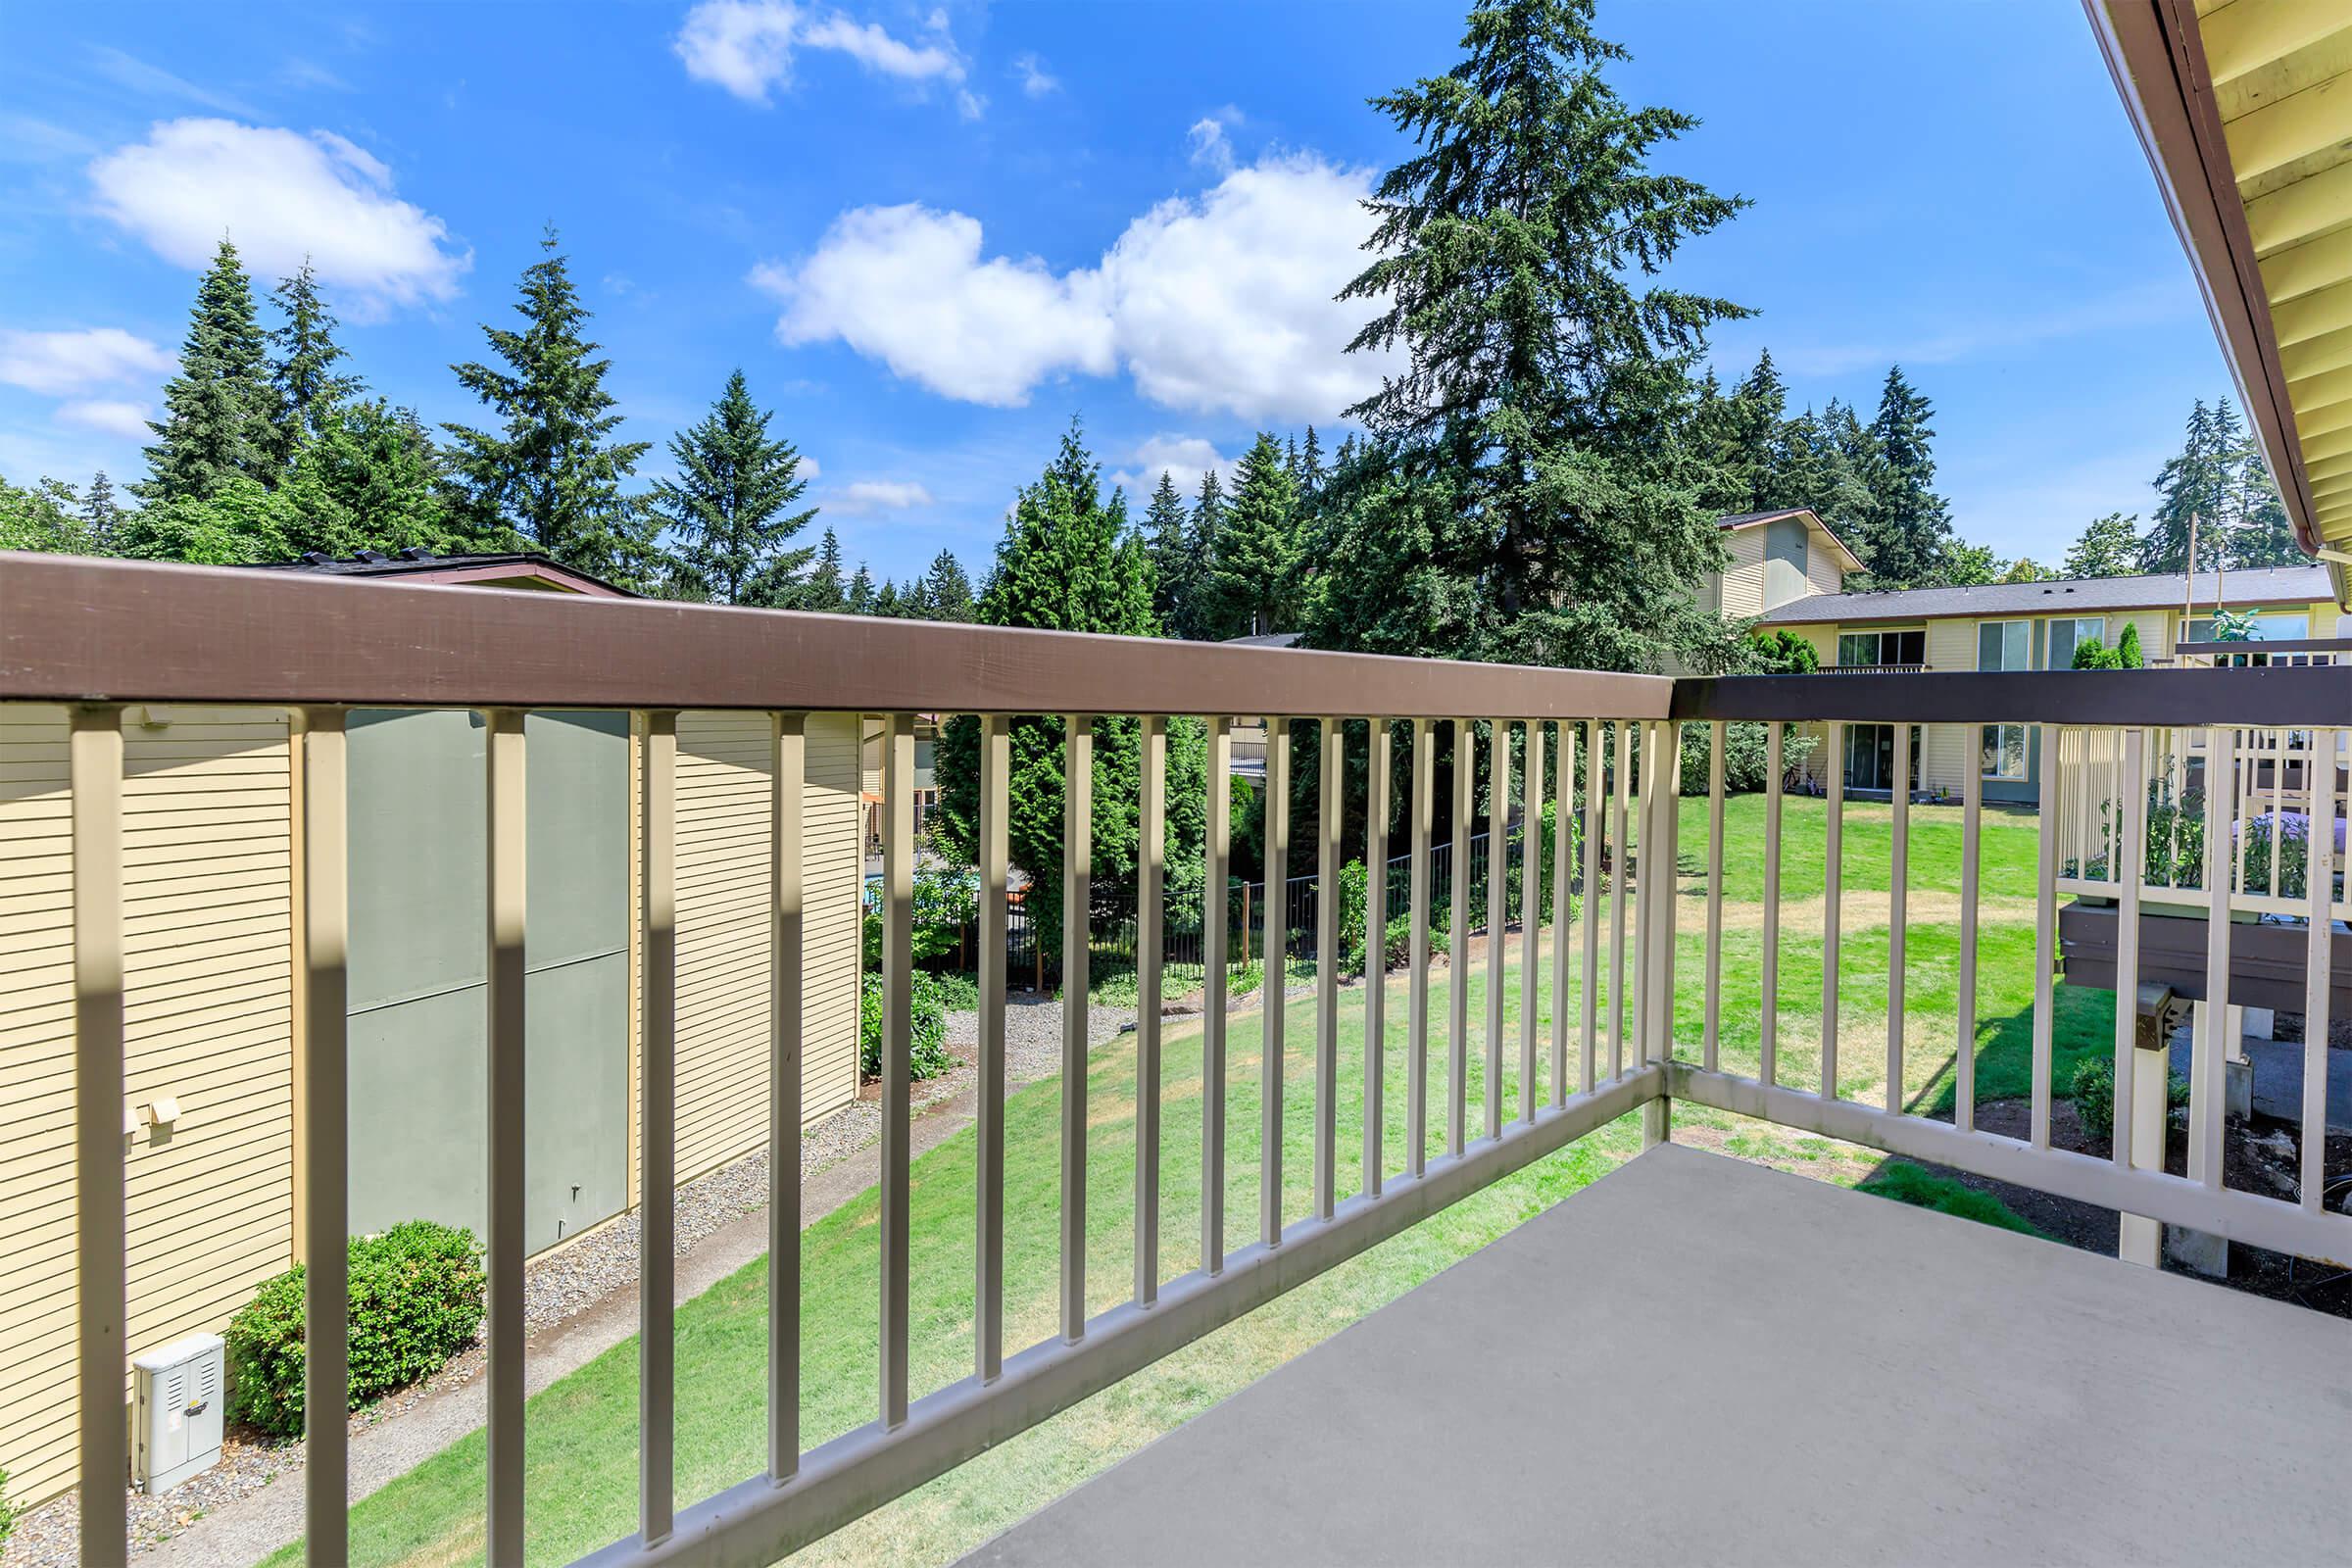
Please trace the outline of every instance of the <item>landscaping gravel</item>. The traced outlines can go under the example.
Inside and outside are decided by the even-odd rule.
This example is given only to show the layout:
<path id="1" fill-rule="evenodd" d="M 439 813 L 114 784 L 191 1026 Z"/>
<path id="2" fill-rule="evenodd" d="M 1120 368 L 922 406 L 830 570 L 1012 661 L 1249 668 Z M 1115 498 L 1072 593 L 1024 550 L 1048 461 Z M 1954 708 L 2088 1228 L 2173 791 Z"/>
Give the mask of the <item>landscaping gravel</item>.
<path id="1" fill-rule="evenodd" d="M 525 1273 L 525 1329 L 534 1336 L 618 1291 L 635 1289 L 638 1273 L 640 1217 L 632 1211 L 531 1264 Z M 127 1494 L 133 1555 L 181 1533 L 206 1514 L 301 1468 L 304 1445 L 242 1441 L 232 1433 L 218 1465 L 162 1496 Z M 681 1255 L 725 1224 L 765 1207 L 769 1181 L 765 1148 L 681 1187 L 675 1200 L 676 1251 Z M 1060 1070 L 1061 1006 L 1054 998 L 1012 998 L 1005 1008 L 1007 1088 L 1035 1082 Z M 0 1568 L 73 1568 L 79 1558 L 74 1494 L 69 1492 L 23 1516 L 0 1552 Z M 879 1136 L 879 1102 L 864 1098 L 804 1132 L 800 1156 L 805 1177 L 856 1152 Z M 431 1378 L 352 1415 L 354 1433 L 393 1418 L 445 1389 L 467 1384 L 483 1370 L 484 1353 L 478 1345 L 451 1361 Z M 967 1060 L 955 1070 L 912 1086 L 915 1113 L 956 1098 L 971 1087 L 976 1073 Z M 1100 1046 L 1133 1024 L 1134 1008 L 1096 1005 L 1089 1008 L 1089 1046 Z M 978 1042 L 977 1013 L 963 1010 L 947 1016 L 948 1043 L 966 1058 Z"/>

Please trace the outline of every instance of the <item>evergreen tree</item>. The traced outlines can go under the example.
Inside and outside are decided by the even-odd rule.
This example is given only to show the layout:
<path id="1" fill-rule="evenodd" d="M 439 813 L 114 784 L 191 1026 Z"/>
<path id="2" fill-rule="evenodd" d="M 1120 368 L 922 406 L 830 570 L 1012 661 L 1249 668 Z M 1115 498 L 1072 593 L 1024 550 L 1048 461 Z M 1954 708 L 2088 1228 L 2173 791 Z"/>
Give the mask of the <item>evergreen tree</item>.
<path id="1" fill-rule="evenodd" d="M 1934 407 L 1895 366 L 1887 371 L 1877 416 L 1870 426 L 1870 460 L 1860 469 L 1873 494 L 1857 550 L 1868 568 L 1875 588 L 1890 589 L 1936 585 L 1949 580 L 1955 546 L 1946 500 L 1933 490 L 1935 467 L 1932 452 Z"/>
<path id="2" fill-rule="evenodd" d="M 2033 583 L 2058 579 L 2062 574 L 2044 566 L 2030 558 L 2022 557 L 2011 564 L 1998 579 L 2004 583 Z"/>
<path id="3" fill-rule="evenodd" d="M 2180 451 L 2165 463 L 2154 485 L 2161 497 L 2138 546 L 2138 569 L 2143 572 L 2179 572 L 2191 569 L 2189 559 L 2191 519 L 2196 518 L 2198 565 L 2227 559 L 2220 543 L 2228 531 L 2237 448 L 2242 434 L 2233 409 L 2226 398 L 2213 407 L 2196 400 L 2185 427 Z"/>
<path id="4" fill-rule="evenodd" d="M 275 352 L 270 365 L 270 436 L 268 455 L 276 475 L 291 467 L 302 446 L 319 433 L 329 416 L 359 393 L 362 385 L 358 377 L 338 373 L 334 367 L 347 356 L 332 336 L 338 323 L 318 291 L 314 268 L 307 256 L 297 273 L 281 280 L 273 294 L 285 320 L 268 335 Z"/>
<path id="5" fill-rule="evenodd" d="M 2091 521 L 2064 558 L 2060 573 L 2067 578 L 2097 578 L 2132 575 L 2138 571 L 2139 542 L 2136 514 L 2130 516 L 2114 512 Z"/>
<path id="6" fill-rule="evenodd" d="M 843 554 L 836 532 L 828 526 L 818 546 L 813 566 L 796 596 L 797 608 L 816 612 L 842 612 L 845 609 L 845 585 L 842 573 Z"/>
<path id="7" fill-rule="evenodd" d="M 1840 540 L 1849 542 L 1859 535 L 1872 496 L 1831 424 L 1808 410 L 1785 426 L 1779 458 L 1778 500 L 1767 504 L 1810 508 Z"/>
<path id="8" fill-rule="evenodd" d="M 969 622 L 974 616 L 974 604 L 972 586 L 968 575 L 953 553 L 943 549 L 935 558 L 922 581 L 922 595 L 927 618 L 948 622 Z"/>
<path id="9" fill-rule="evenodd" d="M 815 514 L 815 508 L 792 511 L 808 484 L 797 474 L 801 459 L 791 442 L 766 434 L 770 415 L 754 405 L 742 370 L 734 370 L 710 415 L 668 443 L 680 477 L 654 482 L 653 507 L 676 533 L 677 577 L 687 596 L 723 604 L 777 607 L 792 602 L 796 583 L 813 551 L 786 546 Z"/>
<path id="10" fill-rule="evenodd" d="M 610 440 L 622 420 L 603 383 L 612 362 L 592 357 L 599 346 L 582 336 L 590 313 L 581 305 L 552 224 L 541 240 L 542 259 L 524 270 L 517 309 L 525 324 L 520 332 L 484 325 L 485 334 L 504 370 L 475 362 L 452 367 L 462 383 L 502 418 L 501 428 L 487 432 L 453 424 L 444 427 L 458 442 L 455 456 L 464 507 L 475 532 L 503 523 L 557 561 L 630 588 L 650 588 L 663 575 L 656 518 L 623 487 L 651 443 Z"/>
<path id="11" fill-rule="evenodd" d="M 1102 494 L 1099 469 L 1074 420 L 1054 462 L 1020 495 L 997 550 L 995 569 L 976 609 L 982 624 L 1146 636 L 1159 634 L 1146 542 L 1129 529 L 1121 493 Z M 1061 912 L 1064 723 L 1059 717 L 1012 719 L 1009 837 L 1010 860 L 1031 877 L 1027 906 L 1049 952 L 1058 940 Z M 1141 724 L 1121 715 L 1095 720 L 1092 871 L 1100 885 L 1132 885 L 1137 861 Z M 1169 724 L 1166 860 L 1171 891 L 1200 888 L 1204 828 L 1204 734 L 1197 719 Z M 949 722 L 937 749 L 940 803 L 934 830 L 950 854 L 969 858 L 975 848 L 978 799 L 978 725 L 966 714 Z"/>
<path id="12" fill-rule="evenodd" d="M 1471 622 L 1392 651 L 1615 667 L 1653 668 L 1702 628 L 1695 585 L 1724 556 L 1683 435 L 1696 404 L 1691 372 L 1712 322 L 1748 314 L 1731 302 L 1658 286 L 1634 287 L 1669 266 L 1682 243 L 1733 218 L 1742 203 L 1647 168 L 1651 152 L 1696 123 L 1673 109 L 1626 107 L 1601 74 L 1626 51 L 1592 31 L 1592 0 L 1481 0 L 1468 18 L 1464 58 L 1452 70 L 1373 101 L 1419 149 L 1382 178 L 1371 201 L 1377 258 L 1341 295 L 1381 305 L 1350 348 L 1410 351 L 1380 390 L 1348 412 L 1390 447 L 1409 477 L 1453 506 L 1426 540 L 1443 598 L 1485 607 Z M 1331 537 L 1359 550 L 1384 548 L 1356 519 L 1333 519 Z M 1377 579 L 1406 577 L 1412 563 L 1361 564 Z M 1309 633 L 1320 643 L 1342 631 L 1336 621 Z"/>
<path id="13" fill-rule="evenodd" d="M 1316 429 L 1310 422 L 1306 427 L 1298 467 L 1298 480 L 1300 500 L 1311 503 L 1320 497 L 1327 475 L 1322 449 Z"/>
<path id="14" fill-rule="evenodd" d="M 2250 430 L 2241 441 L 2231 466 L 2230 528 L 2228 536 L 2230 566 L 2242 568 L 2303 564 L 2305 559 L 2267 465 Z"/>
<path id="15" fill-rule="evenodd" d="M 1212 637 L 1210 612 L 1205 599 L 1207 575 L 1213 568 L 1225 521 L 1227 506 L 1217 469 L 1205 469 L 1198 487 L 1191 519 L 1190 564 L 1192 568 L 1195 612 L 1189 635 L 1199 638 Z"/>
<path id="16" fill-rule="evenodd" d="M 1788 471 L 1787 389 L 1767 349 L 1761 352 L 1756 365 L 1731 398 L 1722 400 L 1719 465 L 1730 492 L 1725 511 L 1749 512 L 1807 504 L 1793 491 Z"/>
<path id="17" fill-rule="evenodd" d="M 101 553 L 107 553 L 124 513 L 116 499 L 113 485 L 106 471 L 102 468 L 96 471 L 81 504 L 81 519 L 96 550 Z"/>
<path id="18" fill-rule="evenodd" d="M 257 320 L 251 282 L 232 244 L 224 237 L 199 286 L 177 372 L 164 387 L 164 419 L 149 423 L 159 440 L 145 450 L 150 476 L 133 491 L 149 503 L 207 496 L 226 478 L 241 474 L 258 478 L 274 475 L 270 454 L 273 439 L 266 359 L 267 339 Z"/>
<path id="19" fill-rule="evenodd" d="M 1235 493 L 1219 536 L 1217 553 L 1206 576 L 1205 598 L 1214 614 L 1214 634 L 1227 637 L 1294 629 L 1302 570 L 1297 517 L 1298 494 L 1290 466 L 1270 433 L 1261 432 L 1237 466 Z"/>
<path id="20" fill-rule="evenodd" d="M 874 612 L 876 594 L 875 584 L 866 564 L 861 560 L 846 587 L 843 608 L 846 612 L 854 614 L 869 614 Z"/>
<path id="21" fill-rule="evenodd" d="M 441 554 L 512 549 L 515 541 L 499 525 L 477 533 L 467 513 L 448 509 L 438 454 L 415 413 L 379 399 L 331 408 L 300 448 L 279 491 L 286 504 L 283 525 L 290 554 L 314 551 L 343 557 L 367 548 L 389 554 L 415 547 Z"/>
<path id="22" fill-rule="evenodd" d="M 903 600 L 900 590 L 894 580 L 884 579 L 872 594 L 867 612 L 885 618 L 900 618 L 908 616 L 913 607 Z"/>
<path id="23" fill-rule="evenodd" d="M 1202 598 L 1205 573 L 1203 540 L 1168 471 L 1163 469 L 1149 505 L 1142 527 L 1156 578 L 1155 610 L 1170 636 L 1196 639 L 1207 635 L 1208 618 Z M 1203 477 L 1204 489 L 1214 481 L 1213 469 Z"/>

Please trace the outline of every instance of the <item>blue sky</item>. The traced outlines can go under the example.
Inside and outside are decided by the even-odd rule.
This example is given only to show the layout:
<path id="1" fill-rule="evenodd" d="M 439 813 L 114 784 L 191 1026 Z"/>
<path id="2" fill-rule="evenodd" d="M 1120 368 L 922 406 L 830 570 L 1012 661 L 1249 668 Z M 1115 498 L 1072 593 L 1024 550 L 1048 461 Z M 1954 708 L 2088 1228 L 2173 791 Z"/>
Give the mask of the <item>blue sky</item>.
<path id="1" fill-rule="evenodd" d="M 1462 5 L 929 5 L 716 0 L 704 5 L 11 7 L 0 13 L 0 475 L 137 476 L 140 411 L 153 408 L 210 243 L 225 227 L 265 274 L 317 256 L 359 374 L 434 422 L 478 417 L 446 367 L 484 355 L 480 322 L 505 320 L 544 220 L 560 225 L 633 437 L 660 443 L 702 413 L 735 365 L 819 470 L 810 492 L 854 558 L 903 577 L 946 547 L 982 568 L 1016 485 L 1034 476 L 1076 413 L 1109 471 L 1151 479 L 1237 457 L 1256 427 L 1326 429 L 1377 368 L 1338 354 L 1361 308 L 1331 303 L 1365 227 L 1354 199 L 1402 145 L 1364 100 L 1455 60 Z M 1936 402 L 1940 478 L 1964 536 L 2050 563 L 2097 513 L 2140 510 L 2193 400 L 2230 389 L 2185 263 L 2079 10 L 2055 0 L 1936 5 L 1602 2 L 1599 26 L 1635 52 L 1613 77 L 1628 99 L 1678 106 L 1704 122 L 1660 161 L 1755 206 L 1683 256 L 1674 279 L 1758 308 L 1715 339 L 1727 379 L 1769 344 L 1799 403 L 1870 401 L 1892 359 Z"/>

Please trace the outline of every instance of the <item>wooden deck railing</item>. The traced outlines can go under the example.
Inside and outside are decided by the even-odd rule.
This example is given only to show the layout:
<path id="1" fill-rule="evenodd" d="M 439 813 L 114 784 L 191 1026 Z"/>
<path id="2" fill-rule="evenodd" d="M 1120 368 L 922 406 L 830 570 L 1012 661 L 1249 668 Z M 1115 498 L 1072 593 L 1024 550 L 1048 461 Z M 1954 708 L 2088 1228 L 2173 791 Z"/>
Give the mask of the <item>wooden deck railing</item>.
<path id="1" fill-rule="evenodd" d="M 1833 769 L 1820 1088 L 1780 1083 L 1776 1054 L 1782 769 L 1787 727 L 1826 723 L 1833 757 L 1843 722 L 2013 722 L 2120 731 L 2127 777 L 2139 778 L 2152 728 L 2341 725 L 2352 714 L 2352 669 L 1664 679 L 0 555 L 0 700 L 71 707 L 82 1551 L 89 1562 L 122 1561 L 124 1198 L 122 710 L 128 703 L 259 704 L 296 715 L 309 853 L 298 859 L 309 1411 L 306 1492 L 310 1561 L 346 1556 L 345 712 L 353 707 L 441 707 L 486 715 L 489 975 L 487 1557 L 522 1558 L 524 715 L 539 709 L 631 709 L 645 737 L 640 797 L 644 1214 L 638 1530 L 593 1558 L 605 1562 L 766 1562 L 884 1503 L 1498 1178 L 1639 1107 L 1647 1140 L 1664 1138 L 1678 1097 L 2302 1253 L 2352 1260 L 2352 1219 L 2223 1188 L 2217 1055 L 2200 1058 L 2206 1141 L 2187 1180 L 2161 1175 L 2137 1154 L 2119 1104 L 2112 1162 L 2049 1148 L 2054 901 L 2060 888 L 2054 835 L 2043 838 L 2031 1137 L 1975 1128 L 1972 1059 L 1979 790 L 1964 801 L 1958 1116 L 1950 1125 L 1907 1113 L 1901 1102 L 1909 802 L 1894 801 L 1886 1104 L 1839 1099 L 1836 1073 L 1839 799 Z M 1222 886 L 1232 846 L 1227 754 L 1236 715 L 1269 715 L 1269 733 L 1316 726 L 1319 776 L 1311 1206 L 1305 1217 L 1282 1207 L 1284 1007 L 1263 1010 L 1262 1210 L 1233 1246 L 1225 1210 L 1226 973 L 1209 964 L 1201 1040 L 1200 1268 L 1165 1278 L 1160 1258 L 1159 1062 L 1156 1005 L 1139 1009 L 1135 1264 L 1129 1299 L 1091 1314 L 1085 1293 L 1090 1125 L 1084 1094 L 1064 1093 L 1058 1332 L 1044 1344 L 1004 1345 L 1004 941 L 1010 718 L 1056 717 L 1065 757 L 1064 907 L 1088 899 L 1095 717 L 1142 720 L 1140 993 L 1157 997 L 1167 724 L 1203 721 L 1208 742 L 1205 874 Z M 799 1426 L 798 1161 L 770 1158 L 768 1456 L 765 1469 L 710 1498 L 676 1498 L 670 1217 L 675 934 L 675 723 L 680 710 L 746 709 L 770 715 L 770 1139 L 789 1148 L 799 1121 L 805 716 L 849 711 L 881 715 L 884 729 L 884 990 L 879 1279 L 881 1339 L 872 1421 L 804 1451 Z M 925 1397 L 909 1397 L 909 1186 L 914 716 L 918 712 L 979 715 L 979 1029 L 976 1250 L 970 1374 Z M 1381 1052 L 1365 1053 L 1359 1187 L 1342 1193 L 1338 1150 L 1342 778 L 1351 744 L 1366 749 L 1368 864 L 1386 859 L 1392 764 L 1408 776 L 1407 1149 L 1384 1150 Z M 1445 808 L 1465 843 L 1479 807 L 1473 747 L 1488 749 L 1488 816 L 1551 807 L 1583 834 L 1555 833 L 1548 909 L 1542 877 L 1522 874 L 1520 961 L 1532 975 L 1548 919 L 1554 998 L 1581 965 L 1581 1007 L 1540 1026 L 1538 987 L 1523 984 L 1515 1019 L 1520 1097 L 1503 1102 L 1509 911 L 1502 834 L 1492 834 L 1481 1032 L 1461 982 L 1477 962 L 1467 906 L 1469 857 L 1454 856 L 1444 1103 L 1431 1105 L 1430 862 L 1442 740 L 1455 786 Z M 1761 1069 L 1728 1071 L 1720 1050 L 1725 724 L 1768 724 Z M 1698 1042 L 1677 1041 L 1677 801 L 1682 724 L 1713 724 L 1704 1029 Z M 1289 861 L 1291 748 L 1269 753 L 1264 858 Z M 1084 1005 L 1064 1010 L 1063 1083 L 1087 1070 Z M 2145 810 L 2122 789 L 2120 854 L 2136 867 L 2146 843 Z M 1065 996 L 1083 998 L 1089 946 L 1072 921 L 1062 958 Z M 2312 911 L 2331 911 L 2330 864 L 2314 840 Z M 1475 1129 L 1466 1091 L 1474 1039 L 1485 1055 L 1485 1095 Z M 2117 1033 L 2119 1102 L 2131 1092 L 2129 1008 Z M 1222 900 L 1208 900 L 1206 952 L 1223 953 Z M 1386 943 L 1380 901 L 1367 901 L 1369 952 Z M 1380 1039 L 1381 986 L 1367 987 L 1368 1035 Z M 1444 1115 L 1444 1153 L 1426 1148 L 1433 1112 Z M 2142 890 L 2138 875 L 2120 884 L 2128 915 Z"/>

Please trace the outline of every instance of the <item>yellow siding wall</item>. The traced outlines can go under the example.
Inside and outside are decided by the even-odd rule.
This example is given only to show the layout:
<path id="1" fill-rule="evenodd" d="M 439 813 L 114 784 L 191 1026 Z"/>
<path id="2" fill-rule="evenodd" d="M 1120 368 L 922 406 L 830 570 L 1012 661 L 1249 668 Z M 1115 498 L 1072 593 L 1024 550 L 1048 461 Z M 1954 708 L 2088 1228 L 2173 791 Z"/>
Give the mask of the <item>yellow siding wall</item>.
<path id="1" fill-rule="evenodd" d="M 682 1180 L 737 1157 L 763 1143 L 767 1130 L 769 982 L 769 720 L 760 713 L 689 712 L 678 721 L 677 1172 Z M 855 1099 L 858 915 L 862 868 L 858 863 L 855 721 L 848 715 L 812 715 L 808 722 L 804 831 L 806 978 L 804 1113 L 812 1121 Z"/>
<path id="2" fill-rule="evenodd" d="M 132 710 L 125 736 L 126 1088 L 131 1106 L 174 1095 L 182 1119 L 167 1137 L 144 1130 L 128 1140 L 128 1348 L 134 1355 L 190 1333 L 219 1329 L 258 1282 L 290 1263 L 292 1113 L 290 1046 L 289 761 L 285 716 L 276 710 Z M 0 1257 L 8 1258 L 8 1289 L 0 1300 L 0 1459 L 13 1498 L 35 1500 L 71 1484 L 75 1437 L 71 952 L 65 715 L 60 709 L 0 709 Z"/>
<path id="3" fill-rule="evenodd" d="M 1729 563 L 1721 574 L 1720 609 L 1723 615 L 1736 618 L 1756 615 L 1763 612 L 1765 528 L 1758 526 L 1731 530 L 1726 535 Z"/>
<path id="4" fill-rule="evenodd" d="M 1841 592 L 1843 584 L 1842 574 L 1832 546 L 1821 534 L 1809 532 L 1806 576 L 1816 592 L 1830 594 Z"/>
<path id="5" fill-rule="evenodd" d="M 1966 725 L 1935 724 L 1923 726 L 1920 785 L 1925 790 L 1943 789 L 1956 796 L 1965 788 L 1966 770 L 1975 764 L 1976 732 Z M 1929 668 L 1939 671 L 1971 671 L 1978 667 L 1978 622 L 1973 619 L 1947 619 L 1927 621 L 1926 658 Z"/>

